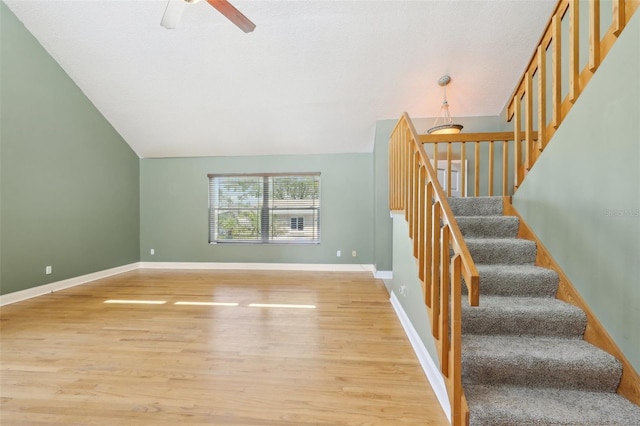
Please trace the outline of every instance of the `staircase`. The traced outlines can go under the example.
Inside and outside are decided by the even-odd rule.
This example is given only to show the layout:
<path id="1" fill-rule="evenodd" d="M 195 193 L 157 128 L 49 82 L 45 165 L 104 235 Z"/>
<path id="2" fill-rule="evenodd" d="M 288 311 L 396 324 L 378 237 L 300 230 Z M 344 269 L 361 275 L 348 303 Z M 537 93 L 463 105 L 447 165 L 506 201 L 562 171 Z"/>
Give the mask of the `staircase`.
<path id="1" fill-rule="evenodd" d="M 479 273 L 481 301 L 479 307 L 470 307 L 463 297 L 462 316 L 462 382 L 469 409 L 470 425 L 640 425 L 640 407 L 616 393 L 623 367 L 616 358 L 583 340 L 587 319 L 583 310 L 555 298 L 559 278 L 554 271 L 536 266 L 536 242 L 517 238 L 519 223 L 518 217 L 503 216 L 503 199 L 499 197 L 474 198 L 448 198 L 449 203 Z"/>

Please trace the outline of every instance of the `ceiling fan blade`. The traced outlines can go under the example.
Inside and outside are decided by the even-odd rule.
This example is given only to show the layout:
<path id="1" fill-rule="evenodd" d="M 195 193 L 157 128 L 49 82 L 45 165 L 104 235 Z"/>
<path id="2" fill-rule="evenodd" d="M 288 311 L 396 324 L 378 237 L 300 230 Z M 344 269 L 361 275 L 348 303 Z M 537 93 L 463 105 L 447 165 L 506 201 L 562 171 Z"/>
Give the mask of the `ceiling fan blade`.
<path id="1" fill-rule="evenodd" d="M 175 29 L 179 22 L 183 13 L 184 9 L 186 3 L 182 0 L 169 0 L 164 14 L 160 25 L 168 29 Z"/>
<path id="2" fill-rule="evenodd" d="M 207 0 L 209 4 L 215 8 L 243 31 L 246 33 L 252 32 L 255 29 L 256 25 L 252 22 L 244 15 L 237 9 L 226 0 Z"/>

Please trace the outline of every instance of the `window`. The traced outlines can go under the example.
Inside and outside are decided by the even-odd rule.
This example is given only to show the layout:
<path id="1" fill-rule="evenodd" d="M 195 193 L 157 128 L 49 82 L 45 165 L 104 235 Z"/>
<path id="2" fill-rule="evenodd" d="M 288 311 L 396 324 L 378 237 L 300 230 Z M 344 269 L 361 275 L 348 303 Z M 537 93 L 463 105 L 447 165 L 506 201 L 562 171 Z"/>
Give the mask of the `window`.
<path id="1" fill-rule="evenodd" d="M 209 243 L 233 242 L 238 243 L 320 243 L 320 173 L 300 173 L 296 174 L 245 174 L 239 175 L 209 174 Z"/>
<path id="2" fill-rule="evenodd" d="M 292 217 L 291 220 L 291 230 L 296 231 L 296 230 L 301 231 L 305 230 L 304 229 L 304 217 Z"/>

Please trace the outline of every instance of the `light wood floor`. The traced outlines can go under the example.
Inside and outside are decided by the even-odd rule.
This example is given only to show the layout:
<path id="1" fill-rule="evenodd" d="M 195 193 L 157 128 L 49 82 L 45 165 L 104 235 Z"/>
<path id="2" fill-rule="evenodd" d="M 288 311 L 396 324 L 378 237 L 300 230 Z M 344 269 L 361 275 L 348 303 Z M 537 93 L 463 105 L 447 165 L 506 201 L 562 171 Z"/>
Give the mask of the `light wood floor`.
<path id="1" fill-rule="evenodd" d="M 174 271 L 138 270 L 0 308 L 0 422 L 3 426 L 42 424 L 111 425 L 115 424 L 304 425 L 444 425 L 448 423 L 390 304 L 383 283 L 367 273 L 272 272 L 238 271 Z M 253 303 L 316 305 L 312 307 L 251 307 Z M 108 300 L 158 301 L 162 304 L 104 303 Z M 182 305 L 175 302 L 218 302 L 232 305 Z"/>

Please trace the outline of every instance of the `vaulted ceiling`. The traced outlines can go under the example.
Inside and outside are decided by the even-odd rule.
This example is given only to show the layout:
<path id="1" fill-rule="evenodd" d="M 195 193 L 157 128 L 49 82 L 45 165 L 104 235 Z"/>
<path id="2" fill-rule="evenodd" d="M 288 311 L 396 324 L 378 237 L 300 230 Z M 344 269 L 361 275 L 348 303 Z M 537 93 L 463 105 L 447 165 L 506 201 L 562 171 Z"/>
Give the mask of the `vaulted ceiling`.
<path id="1" fill-rule="evenodd" d="M 257 26 L 254 32 L 245 34 L 205 1 L 187 5 L 177 28 L 169 30 L 159 26 L 168 0 L 3 0 L 140 157 L 210 156 L 371 152 L 376 120 L 398 118 L 404 110 L 414 117 L 438 116 L 443 93 L 436 81 L 446 73 L 453 78 L 446 91 L 453 116 L 492 116 L 500 113 L 524 70 L 556 3 L 552 0 L 386 0 L 382 1 L 276 0 L 230 1 Z"/>

